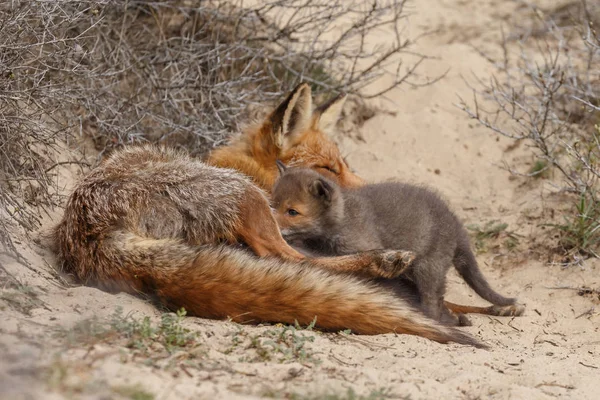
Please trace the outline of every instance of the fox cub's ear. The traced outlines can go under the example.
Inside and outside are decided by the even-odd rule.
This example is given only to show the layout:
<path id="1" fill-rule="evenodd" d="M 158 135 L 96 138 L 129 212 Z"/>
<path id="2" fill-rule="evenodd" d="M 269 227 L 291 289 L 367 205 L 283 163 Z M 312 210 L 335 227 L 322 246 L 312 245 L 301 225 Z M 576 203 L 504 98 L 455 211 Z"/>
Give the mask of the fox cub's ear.
<path id="1" fill-rule="evenodd" d="M 281 160 L 277 159 L 276 162 L 276 164 L 278 168 L 280 176 L 284 174 L 287 169 L 287 168 L 283 162 Z"/>
<path id="2" fill-rule="evenodd" d="M 331 202 L 331 200 L 333 193 L 333 188 L 326 180 L 319 178 L 312 182 L 309 188 L 309 192 L 315 197 L 320 199 L 327 204 Z"/>
<path id="3" fill-rule="evenodd" d="M 341 94 L 327 102 L 319 106 L 313 113 L 313 128 L 320 130 L 325 133 L 330 134 L 334 129 L 336 124 L 339 119 L 347 98 L 347 94 Z"/>
<path id="4" fill-rule="evenodd" d="M 283 149 L 293 139 L 294 135 L 301 133 L 310 127 L 312 108 L 312 96 L 310 87 L 307 83 L 302 83 L 295 88 L 288 96 L 277 108 L 270 117 L 275 143 L 278 148 Z"/>

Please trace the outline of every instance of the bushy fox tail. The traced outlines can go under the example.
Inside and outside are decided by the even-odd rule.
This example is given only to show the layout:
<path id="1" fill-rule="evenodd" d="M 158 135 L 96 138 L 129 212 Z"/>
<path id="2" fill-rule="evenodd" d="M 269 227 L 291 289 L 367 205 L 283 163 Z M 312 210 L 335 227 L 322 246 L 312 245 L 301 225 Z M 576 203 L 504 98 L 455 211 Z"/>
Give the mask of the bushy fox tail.
<path id="1" fill-rule="evenodd" d="M 194 247 L 175 239 L 147 239 L 129 232 L 117 231 L 104 241 L 97 254 L 103 261 L 96 263 L 98 276 L 89 276 L 98 285 L 108 289 L 139 291 L 156 296 L 164 304 L 172 309 L 184 307 L 190 315 L 220 319 L 228 317 L 238 322 L 276 322 L 308 324 L 316 318 L 316 326 L 326 330 L 348 329 L 359 334 L 401 333 L 421 336 L 442 343 L 453 342 L 480 347 L 487 347 L 469 335 L 450 327 L 443 326 L 419 313 L 406 302 L 379 286 L 350 276 L 333 274 L 315 268 L 308 263 L 291 263 L 276 259 L 258 258 L 246 251 L 229 246 L 204 246 Z M 119 273 L 99 275 L 112 270 Z"/>

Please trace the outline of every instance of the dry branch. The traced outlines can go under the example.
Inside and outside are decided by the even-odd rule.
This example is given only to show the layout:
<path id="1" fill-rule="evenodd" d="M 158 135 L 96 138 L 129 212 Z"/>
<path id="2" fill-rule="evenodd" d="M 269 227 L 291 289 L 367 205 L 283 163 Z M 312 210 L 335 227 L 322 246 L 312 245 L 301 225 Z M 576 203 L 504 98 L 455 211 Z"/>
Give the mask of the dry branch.
<path id="1" fill-rule="evenodd" d="M 600 15 L 600 6 L 595 5 L 593 14 L 585 1 L 570 3 L 574 11 L 566 19 L 564 6 L 554 10 L 541 10 L 538 6 L 530 5 L 539 28 L 521 35 L 521 41 L 517 44 L 513 43 L 514 35 L 504 38 L 502 45 L 503 59 L 499 60 L 484 55 L 498 70 L 487 82 L 479 80 L 473 91 L 473 101 L 460 99 L 459 107 L 470 117 L 496 133 L 517 141 L 524 141 L 539 161 L 533 171 L 517 173 L 514 168 L 507 166 L 509 170 L 522 176 L 539 176 L 548 170 L 558 171 L 561 178 L 558 190 L 576 194 L 574 215 L 566 216 L 564 224 L 554 226 L 564 233 L 562 243 L 567 251 L 573 250 L 597 257 L 600 243 L 600 35 L 593 19 Z"/>
<path id="2" fill-rule="evenodd" d="M 101 158 L 106 152 L 131 143 L 147 141 L 165 143 L 184 148 L 198 156 L 226 140 L 255 109 L 265 107 L 301 81 L 309 81 L 316 93 L 346 92 L 365 97 L 381 95 L 401 84 L 425 84 L 428 80 L 419 80 L 413 71 L 425 57 L 409 51 L 412 41 L 404 37 L 405 0 L 265 0 L 243 8 L 244 2 L 219 0 L 205 1 L 175 0 L 167 1 L 73 0 L 14 0 L 0 4 L 0 211 L 0 242 L 6 247 L 12 246 L 7 229 L 15 222 L 30 231 L 38 226 L 36 206 L 55 203 L 50 176 L 56 173 L 54 166 L 81 160 L 55 160 L 47 153 L 59 144 L 91 138 Z M 379 90 L 369 93 L 367 86 L 385 76 L 391 76 Z M 386 46 L 374 45 L 374 37 L 386 34 Z M 407 55 L 413 62 L 405 67 L 401 55 Z"/>

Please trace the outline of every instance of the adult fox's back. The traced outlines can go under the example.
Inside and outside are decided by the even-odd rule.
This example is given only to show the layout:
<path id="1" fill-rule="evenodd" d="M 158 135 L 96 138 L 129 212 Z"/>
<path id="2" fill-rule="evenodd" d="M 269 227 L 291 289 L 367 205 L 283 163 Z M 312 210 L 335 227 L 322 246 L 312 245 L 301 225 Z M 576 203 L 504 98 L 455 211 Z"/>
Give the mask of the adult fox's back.
<path id="1" fill-rule="evenodd" d="M 244 177 L 234 171 L 212 167 L 167 150 L 140 147 L 126 149 L 116 153 L 88 175 L 75 189 L 67 204 L 64 216 L 54 232 L 55 248 L 63 269 L 85 283 L 110 291 L 122 291 L 152 295 L 171 309 L 183 307 L 192 315 L 211 318 L 230 318 L 239 322 L 275 321 L 308 324 L 317 316 L 317 326 L 330 330 L 350 328 L 354 332 L 368 334 L 392 332 L 414 334 L 442 342 L 450 341 L 479 346 L 479 342 L 465 333 L 440 325 L 417 312 L 408 303 L 377 286 L 351 276 L 340 275 L 317 269 L 308 262 L 295 262 L 255 257 L 246 250 L 230 245 L 238 242 L 243 211 L 259 190 Z M 269 212 L 265 198 L 264 208 Z"/>
<path id="2" fill-rule="evenodd" d="M 341 95 L 312 110 L 312 98 L 310 86 L 304 83 L 294 89 L 282 103 L 259 124 L 249 128 L 241 135 L 231 140 L 229 144 L 213 151 L 207 161 L 211 165 L 235 169 L 252 178 L 257 185 L 269 192 L 278 176 L 278 171 L 275 163 L 278 159 L 289 165 L 296 165 L 311 168 L 345 187 L 358 187 L 365 182 L 352 172 L 342 156 L 336 144 L 327 136 L 333 129 L 339 117 L 346 99 L 346 95 Z"/>

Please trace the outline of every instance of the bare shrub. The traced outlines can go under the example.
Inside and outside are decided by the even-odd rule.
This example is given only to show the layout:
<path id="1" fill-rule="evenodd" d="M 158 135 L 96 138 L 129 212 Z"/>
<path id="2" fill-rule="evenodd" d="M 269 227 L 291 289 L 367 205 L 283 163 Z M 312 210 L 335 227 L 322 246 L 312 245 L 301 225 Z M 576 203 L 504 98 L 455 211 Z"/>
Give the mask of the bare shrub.
<path id="1" fill-rule="evenodd" d="M 45 153 L 62 143 L 74 144 L 72 139 L 91 138 L 100 156 L 116 147 L 142 141 L 159 142 L 186 148 L 193 154 L 200 156 L 213 146 L 220 144 L 248 117 L 249 110 L 267 105 L 301 81 L 309 81 L 315 93 L 326 92 L 330 95 L 343 91 L 365 98 L 381 95 L 403 83 L 418 85 L 428 83 L 415 77 L 414 70 L 426 58 L 408 50 L 412 42 L 402 36 L 405 0 L 265 0 L 242 8 L 243 2 L 219 0 L 206 1 L 34 0 L 24 1 L 15 0 L 0 4 L 0 208 L 0 240 L 5 247 L 9 245 L 8 225 L 16 222 L 28 230 L 36 228 L 39 218 L 34 206 L 54 204 L 50 177 L 58 163 Z M 364 87 L 384 75 L 392 76 L 378 92 L 367 92 Z M 370 36 L 385 31 L 389 45 L 373 46 Z M 404 67 L 399 56 L 410 52 L 411 65 Z M 63 160 L 58 164 L 81 162 L 77 160 Z"/>
<path id="2" fill-rule="evenodd" d="M 469 116 L 496 133 L 526 144 L 538 160 L 530 171 L 518 171 L 507 165 L 512 173 L 528 177 L 545 176 L 547 171 L 558 171 L 561 181 L 556 189 L 573 194 L 573 213 L 565 215 L 564 222 L 552 226 L 561 232 L 561 245 L 563 250 L 572 255 L 580 254 L 598 256 L 600 244 L 600 62 L 600 39 L 596 21 L 600 18 L 600 6 L 589 7 L 584 0 L 545 11 L 531 5 L 535 29 L 521 30 L 505 39 L 502 45 L 504 57 L 499 60 L 488 58 L 499 71 L 486 82 L 479 81 L 479 89 L 473 89 L 474 98 L 471 104 L 460 98 L 460 106 Z M 478 101 L 483 96 L 487 101 L 485 106 Z M 515 37 L 520 39 L 518 45 L 512 42 Z"/>

